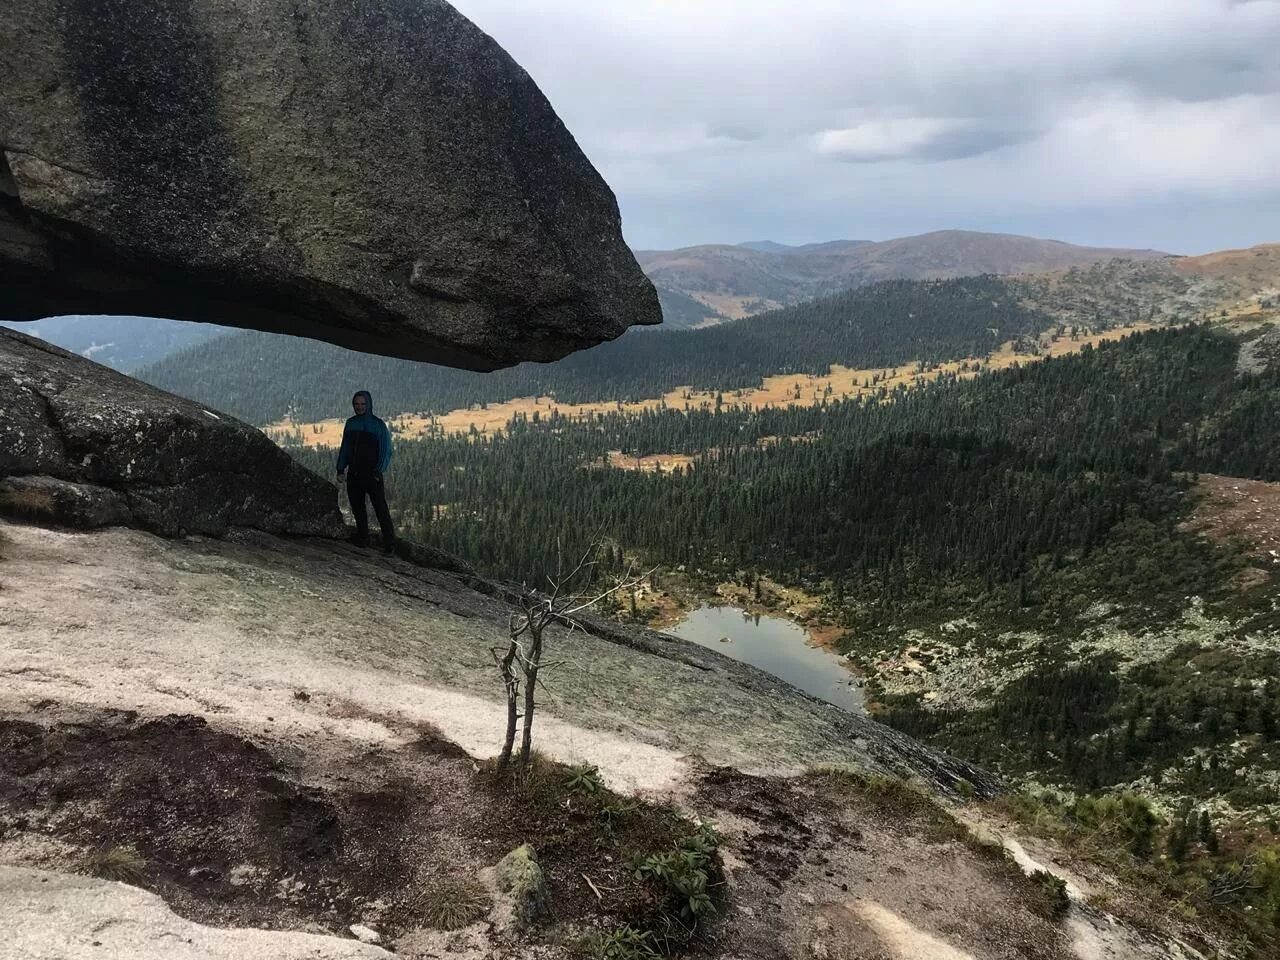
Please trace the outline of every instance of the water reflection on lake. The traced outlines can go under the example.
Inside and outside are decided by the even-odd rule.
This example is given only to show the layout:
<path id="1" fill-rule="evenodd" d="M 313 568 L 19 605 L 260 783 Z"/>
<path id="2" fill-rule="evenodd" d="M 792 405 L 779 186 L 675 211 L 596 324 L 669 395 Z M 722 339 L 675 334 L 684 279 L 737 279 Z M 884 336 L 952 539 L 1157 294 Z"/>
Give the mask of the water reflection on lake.
<path id="1" fill-rule="evenodd" d="M 812 695 L 854 712 L 863 712 L 861 690 L 853 685 L 854 675 L 842 665 L 841 658 L 825 649 L 808 646 L 806 630 L 788 619 L 756 616 L 734 606 L 703 606 L 667 632 L 755 666 L 783 679 Z M 721 642 L 727 636 L 731 642 Z"/>

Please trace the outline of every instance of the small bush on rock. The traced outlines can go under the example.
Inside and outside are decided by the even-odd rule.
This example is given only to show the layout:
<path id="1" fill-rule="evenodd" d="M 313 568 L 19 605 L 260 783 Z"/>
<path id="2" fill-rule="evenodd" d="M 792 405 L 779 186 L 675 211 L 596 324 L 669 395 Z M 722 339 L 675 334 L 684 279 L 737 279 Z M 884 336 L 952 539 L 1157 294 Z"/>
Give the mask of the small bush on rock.
<path id="1" fill-rule="evenodd" d="M 1030 879 L 1037 885 L 1040 898 L 1041 913 L 1051 919 L 1056 921 L 1064 919 L 1070 908 L 1070 899 L 1065 881 L 1053 873 L 1043 870 L 1037 870 L 1030 874 Z"/>
<path id="2" fill-rule="evenodd" d="M 100 878 L 133 884 L 141 883 L 147 863 L 134 845 L 111 845 L 97 848 L 86 856 L 85 867 L 87 872 Z"/>
<path id="3" fill-rule="evenodd" d="M 488 914 L 491 904 L 489 897 L 477 882 L 441 882 L 427 889 L 423 896 L 423 919 L 428 926 L 443 930 L 456 930 L 476 922 Z"/>

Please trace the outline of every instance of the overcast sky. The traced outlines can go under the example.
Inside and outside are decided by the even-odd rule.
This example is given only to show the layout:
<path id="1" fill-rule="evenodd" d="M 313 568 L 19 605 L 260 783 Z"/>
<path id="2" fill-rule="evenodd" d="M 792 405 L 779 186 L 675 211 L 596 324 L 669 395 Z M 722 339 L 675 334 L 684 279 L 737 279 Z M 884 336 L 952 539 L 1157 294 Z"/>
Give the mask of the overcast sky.
<path id="1" fill-rule="evenodd" d="M 646 0 L 452 0 L 528 69 L 618 196 L 628 241 L 641 249 L 761 239 L 795 243 L 838 238 L 880 239 L 950 227 L 1023 233 L 1089 244 L 1146 247 L 1189 253 L 1280 240 L 1280 0 Z"/>

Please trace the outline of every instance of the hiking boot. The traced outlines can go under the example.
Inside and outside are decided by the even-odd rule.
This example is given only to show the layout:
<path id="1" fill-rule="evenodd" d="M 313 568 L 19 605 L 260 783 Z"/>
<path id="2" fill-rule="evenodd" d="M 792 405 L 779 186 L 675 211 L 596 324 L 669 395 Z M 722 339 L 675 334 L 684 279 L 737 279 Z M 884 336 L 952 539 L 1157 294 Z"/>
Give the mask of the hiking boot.
<path id="1" fill-rule="evenodd" d="M 359 548 L 363 548 L 368 546 L 367 538 L 354 535 L 349 538 L 349 543 L 354 546 Z"/>

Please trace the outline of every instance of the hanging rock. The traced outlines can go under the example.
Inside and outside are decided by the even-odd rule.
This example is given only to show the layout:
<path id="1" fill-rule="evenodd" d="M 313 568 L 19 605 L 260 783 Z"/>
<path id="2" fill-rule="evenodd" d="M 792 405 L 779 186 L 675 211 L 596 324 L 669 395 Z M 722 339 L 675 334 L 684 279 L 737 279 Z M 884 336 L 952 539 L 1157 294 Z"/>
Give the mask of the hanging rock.
<path id="1" fill-rule="evenodd" d="M 206 0 L 25 0 L 0 9 L 0 318 L 23 320 L 61 313 L 153 315 L 310 336 L 358 350 L 487 370 L 525 360 L 551 360 L 661 319 L 657 296 L 622 239 L 617 201 L 529 76 L 499 45 L 443 0 Z"/>

